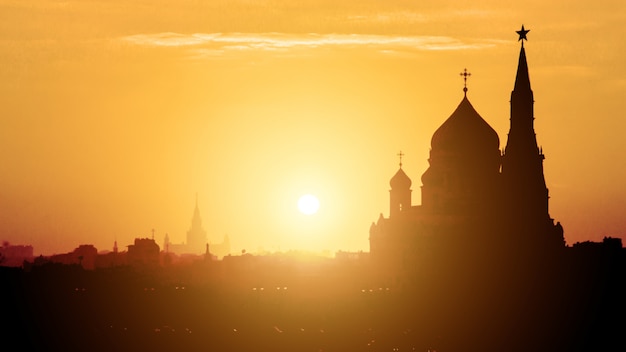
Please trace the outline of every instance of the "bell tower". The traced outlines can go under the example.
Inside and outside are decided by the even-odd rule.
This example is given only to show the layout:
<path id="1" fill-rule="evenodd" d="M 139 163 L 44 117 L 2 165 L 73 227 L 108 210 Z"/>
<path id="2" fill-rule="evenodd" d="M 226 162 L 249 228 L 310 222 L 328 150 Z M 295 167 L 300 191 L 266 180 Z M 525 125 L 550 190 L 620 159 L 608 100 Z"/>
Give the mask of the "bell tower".
<path id="1" fill-rule="evenodd" d="M 402 211 L 411 208 L 411 188 L 412 182 L 411 180 L 402 169 L 402 158 L 404 155 L 401 150 L 398 154 L 399 160 L 399 169 L 390 181 L 390 217 L 394 217 Z"/>

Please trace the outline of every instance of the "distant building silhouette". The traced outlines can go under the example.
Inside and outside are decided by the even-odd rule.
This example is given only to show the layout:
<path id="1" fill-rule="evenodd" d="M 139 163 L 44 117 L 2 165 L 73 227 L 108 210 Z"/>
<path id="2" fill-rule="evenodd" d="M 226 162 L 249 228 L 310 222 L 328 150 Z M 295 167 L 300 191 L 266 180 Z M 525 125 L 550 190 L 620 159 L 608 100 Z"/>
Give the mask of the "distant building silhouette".
<path id="1" fill-rule="evenodd" d="M 183 254 L 191 254 L 198 255 L 205 254 L 208 242 L 207 231 L 203 228 L 197 197 L 190 229 L 187 231 L 186 242 L 177 244 L 171 242 L 169 234 L 166 234 L 164 238 L 164 246 L 163 250 L 168 253 Z M 210 253 L 220 258 L 230 253 L 230 240 L 226 235 L 222 243 L 210 244 Z"/>
<path id="2" fill-rule="evenodd" d="M 32 261 L 34 258 L 33 251 L 33 247 L 30 245 L 12 245 L 5 240 L 0 248 L 0 266 L 17 267 L 21 267 L 24 261 Z"/>
<path id="3" fill-rule="evenodd" d="M 218 243 L 214 243 L 210 244 L 210 253 L 218 258 L 222 258 L 230 254 L 231 250 L 230 239 L 228 235 L 224 235 L 222 242 Z"/>
<path id="4" fill-rule="evenodd" d="M 192 220 L 191 227 L 187 233 L 187 243 L 186 241 L 187 248 L 190 253 L 202 253 L 205 251 L 206 245 L 208 242 L 207 235 L 206 231 L 202 228 L 202 220 L 199 211 L 198 202 L 196 198 L 196 204 Z"/>
<path id="5" fill-rule="evenodd" d="M 65 265 L 77 264 L 81 265 L 84 269 L 91 270 L 95 269 L 96 265 L 96 260 L 98 255 L 97 250 L 93 245 L 89 244 L 83 244 L 76 248 L 70 253 L 60 254 L 53 255 L 49 257 L 50 261 L 54 263 L 67 264 Z"/>
<path id="6" fill-rule="evenodd" d="M 111 268 L 113 267 L 127 265 L 126 251 L 120 252 L 119 253 L 117 241 L 115 239 L 112 251 L 106 251 L 98 253 L 95 264 L 96 269 L 105 268 Z"/>
<path id="7" fill-rule="evenodd" d="M 533 93 L 531 89 L 523 40 L 527 31 L 519 31 L 522 42 L 514 88 L 511 97 L 510 128 L 506 148 L 501 153 L 498 134 L 477 112 L 468 99 L 466 85 L 462 100 L 454 112 L 433 134 L 428 168 L 422 176 L 421 205 L 411 205 L 412 182 L 402 168 L 402 158 L 399 169 L 390 181 L 390 210 L 388 219 L 381 214 L 377 222 L 372 224 L 370 230 L 370 251 L 372 259 L 379 267 L 397 278 L 406 272 L 450 262 L 473 262 L 505 252 L 509 255 L 514 252 L 523 255 L 547 254 L 565 247 L 562 227 L 550 217 L 548 209 L 548 193 L 543 172 L 543 153 L 537 144 L 533 124 Z M 461 75 L 466 80 L 470 74 L 465 70 Z"/>
<path id="8" fill-rule="evenodd" d="M 153 239 L 143 238 L 135 238 L 134 244 L 128 246 L 127 261 L 130 266 L 137 267 L 156 267 L 160 265 L 160 248 Z"/>

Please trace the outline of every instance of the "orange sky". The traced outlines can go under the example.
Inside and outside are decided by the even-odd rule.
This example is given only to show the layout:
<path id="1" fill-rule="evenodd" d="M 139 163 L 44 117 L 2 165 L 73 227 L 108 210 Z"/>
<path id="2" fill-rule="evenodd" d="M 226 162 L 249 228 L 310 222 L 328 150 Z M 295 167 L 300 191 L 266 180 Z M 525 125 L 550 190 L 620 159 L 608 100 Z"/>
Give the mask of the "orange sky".
<path id="1" fill-rule="evenodd" d="M 535 104 L 537 138 L 546 156 L 544 169 L 551 196 L 550 214 L 564 225 L 567 244 L 609 236 L 624 237 L 623 209 L 626 205 L 625 127 L 626 69 L 626 5 L 621 1 L 525 1 L 512 5 L 494 1 L 309 1 L 297 0 L 19 1 L 0 1 L 0 238 L 14 244 L 33 244 L 36 255 L 69 252 L 80 244 L 93 244 L 100 250 L 110 250 L 116 239 L 121 248 L 137 237 L 149 237 L 153 228 L 159 245 L 167 232 L 174 243 L 184 242 L 197 193 L 203 222 L 212 243 L 229 234 L 234 252 L 265 250 L 369 250 L 368 229 L 381 212 L 388 216 L 388 181 L 397 169 L 397 151 L 405 152 L 404 169 L 413 181 L 413 204 L 419 204 L 421 177 L 427 166 L 430 136 L 461 102 L 463 81 L 458 75 L 466 66 L 471 73 L 468 96 L 476 109 L 499 133 L 503 148 L 508 130 L 509 103 L 519 52 L 516 32 L 522 23 L 530 30 L 526 47 Z M 303 193 L 315 193 L 321 200 L 320 212 L 313 216 L 300 215 L 295 204 Z"/>

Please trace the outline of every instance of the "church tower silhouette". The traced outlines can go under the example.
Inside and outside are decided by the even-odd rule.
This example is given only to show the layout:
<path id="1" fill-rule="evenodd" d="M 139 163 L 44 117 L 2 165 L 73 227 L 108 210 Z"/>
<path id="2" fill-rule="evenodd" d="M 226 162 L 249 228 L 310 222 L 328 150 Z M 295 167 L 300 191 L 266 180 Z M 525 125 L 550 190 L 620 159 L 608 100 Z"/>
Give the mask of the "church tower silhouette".
<path id="1" fill-rule="evenodd" d="M 544 255 L 548 258 L 565 245 L 562 226 L 550 217 L 548 209 L 548 192 L 543 171 L 544 154 L 538 146 L 534 129 L 534 97 L 531 89 L 524 43 L 528 31 L 523 27 L 518 33 L 521 47 L 515 81 L 510 103 L 510 129 L 504 153 L 500 149 L 498 133 L 476 111 L 467 97 L 467 79 L 470 75 L 465 69 L 461 74 L 465 81 L 463 98 L 455 110 L 433 134 L 428 168 L 422 176 L 422 205 L 411 206 L 411 180 L 402 168 L 402 161 L 399 169 L 390 181 L 390 214 L 387 219 L 381 214 L 377 222 L 370 226 L 370 252 L 372 259 L 394 275 L 400 272 L 408 272 L 437 263 L 444 265 L 455 257 L 459 261 L 473 262 L 487 258 L 503 258 L 512 251 L 519 254 L 518 258 L 525 260 L 530 256 Z"/>
<path id="2" fill-rule="evenodd" d="M 394 217 L 404 209 L 407 209 L 411 207 L 411 194 L 412 192 L 410 188 L 412 183 L 411 179 L 406 174 L 402 168 L 402 158 L 404 154 L 400 151 L 398 155 L 400 159 L 399 169 L 390 181 L 391 190 L 390 191 L 390 217 Z"/>
<path id="3" fill-rule="evenodd" d="M 488 212 L 493 209 L 495 198 L 494 186 L 498 183 L 500 164 L 499 138 L 497 133 L 478 113 L 474 108 L 467 97 L 467 88 L 464 87 L 464 96 L 461 102 L 451 115 L 432 135 L 429 167 L 422 176 L 422 206 L 434 213 L 453 215 L 467 215 L 479 212 Z"/>

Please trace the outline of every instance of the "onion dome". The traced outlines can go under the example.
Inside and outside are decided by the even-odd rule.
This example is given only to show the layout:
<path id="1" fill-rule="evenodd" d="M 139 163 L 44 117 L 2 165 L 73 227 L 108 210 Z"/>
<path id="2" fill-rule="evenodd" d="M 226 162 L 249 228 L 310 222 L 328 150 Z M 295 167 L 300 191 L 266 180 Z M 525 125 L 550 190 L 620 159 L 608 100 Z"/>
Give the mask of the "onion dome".
<path id="1" fill-rule="evenodd" d="M 439 185 L 440 183 L 441 178 L 438 178 L 435 173 L 433 173 L 432 169 L 429 167 L 422 175 L 421 179 L 423 184 L 435 185 Z"/>
<path id="2" fill-rule="evenodd" d="M 405 173 L 401 167 L 391 179 L 390 181 L 390 185 L 392 189 L 406 189 L 411 187 L 412 183 L 411 179 Z"/>
<path id="3" fill-rule="evenodd" d="M 452 115 L 434 132 L 431 142 L 432 151 L 460 152 L 464 154 L 470 151 L 481 150 L 499 150 L 499 138 L 497 132 L 478 114 L 469 101 L 465 95 L 463 99 Z"/>

